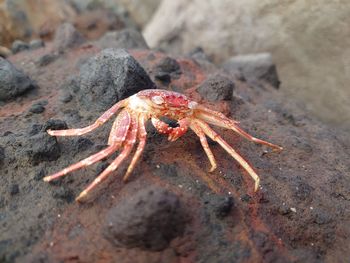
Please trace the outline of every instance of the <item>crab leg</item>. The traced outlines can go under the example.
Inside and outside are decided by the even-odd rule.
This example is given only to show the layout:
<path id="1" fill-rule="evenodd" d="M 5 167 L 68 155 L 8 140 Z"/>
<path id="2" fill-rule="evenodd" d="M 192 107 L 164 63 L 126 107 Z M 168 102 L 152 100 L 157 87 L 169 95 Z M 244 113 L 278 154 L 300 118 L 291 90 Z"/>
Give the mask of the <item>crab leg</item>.
<path id="1" fill-rule="evenodd" d="M 110 155 L 118 149 L 120 145 L 111 145 L 105 149 L 89 157 L 62 170 L 61 171 L 51 175 L 43 178 L 44 181 L 49 182 L 53 180 L 63 176 L 71 172 L 90 165 Z"/>
<path id="2" fill-rule="evenodd" d="M 126 182 L 131 174 L 144 149 L 146 142 L 146 138 L 147 134 L 145 126 L 145 116 L 142 116 L 138 118 L 139 124 L 139 128 L 138 135 L 139 143 L 135 153 L 124 176 L 123 179 L 124 182 Z"/>
<path id="3" fill-rule="evenodd" d="M 215 170 L 217 166 L 214 155 L 213 154 L 208 144 L 207 140 L 203 131 L 194 121 L 193 123 L 191 123 L 190 127 L 196 134 L 200 139 L 201 144 L 211 164 L 211 167 L 210 172 L 214 171 Z"/>
<path id="4" fill-rule="evenodd" d="M 63 176 L 73 171 L 90 165 L 101 160 L 101 159 L 105 158 L 110 155 L 118 149 L 125 139 L 130 125 L 130 117 L 129 113 L 125 110 L 120 113 L 117 118 L 115 122 L 119 123 L 120 127 L 117 131 L 115 137 L 113 137 L 113 144 L 101 151 L 81 161 L 66 168 L 61 171 L 49 176 L 44 177 L 44 181 L 48 182 Z"/>
<path id="5" fill-rule="evenodd" d="M 152 117 L 151 122 L 152 120 L 152 123 L 159 133 L 165 134 L 169 134 L 168 140 L 170 141 L 174 141 L 178 139 L 180 137 L 187 132 L 190 122 L 189 118 L 185 118 L 178 120 L 179 127 L 174 127 L 176 128 L 171 127 L 166 123 L 155 117 Z"/>
<path id="6" fill-rule="evenodd" d="M 200 110 L 202 113 L 206 113 L 208 115 L 215 116 L 220 119 L 224 120 L 228 120 L 235 123 L 239 123 L 239 121 L 233 120 L 230 119 L 226 117 L 223 113 L 216 111 L 212 110 L 201 105 L 197 105 L 196 108 L 196 110 Z"/>
<path id="7" fill-rule="evenodd" d="M 198 119 L 194 121 L 202 128 L 205 134 L 213 140 L 217 142 L 235 159 L 249 174 L 254 180 L 255 181 L 255 185 L 254 189 L 256 192 L 259 186 L 260 179 L 259 177 L 253 169 L 230 145 L 213 130 L 206 123 Z"/>
<path id="8" fill-rule="evenodd" d="M 225 117 L 219 117 L 215 115 L 199 112 L 197 115 L 197 117 L 206 122 L 217 126 L 233 130 L 234 131 L 243 137 L 249 140 L 250 141 L 260 144 L 266 145 L 272 148 L 277 151 L 280 151 L 284 149 L 282 147 L 263 140 L 254 137 L 246 132 L 237 125 L 236 122 L 224 116 Z"/>
<path id="9" fill-rule="evenodd" d="M 117 103 L 104 113 L 96 120 L 94 124 L 88 126 L 83 128 L 72 129 L 62 130 L 47 130 L 48 134 L 52 135 L 53 136 L 72 136 L 85 134 L 95 129 L 103 124 L 117 112 L 119 108 L 125 105 L 125 100 L 122 100 Z"/>
<path id="10" fill-rule="evenodd" d="M 119 114 L 113 124 L 109 137 L 108 141 L 108 145 L 112 145 L 116 143 L 123 143 L 127 135 L 131 122 L 131 117 L 128 111 L 124 109 L 119 113 Z"/>
<path id="11" fill-rule="evenodd" d="M 124 143 L 124 149 L 114 161 L 96 178 L 94 180 L 85 190 L 81 192 L 79 196 L 76 199 L 76 201 L 79 201 L 87 195 L 90 191 L 107 178 L 109 174 L 116 170 L 118 167 L 130 153 L 136 140 L 136 137 L 138 129 L 138 124 L 137 120 L 133 118 L 131 124 L 128 134 Z"/>

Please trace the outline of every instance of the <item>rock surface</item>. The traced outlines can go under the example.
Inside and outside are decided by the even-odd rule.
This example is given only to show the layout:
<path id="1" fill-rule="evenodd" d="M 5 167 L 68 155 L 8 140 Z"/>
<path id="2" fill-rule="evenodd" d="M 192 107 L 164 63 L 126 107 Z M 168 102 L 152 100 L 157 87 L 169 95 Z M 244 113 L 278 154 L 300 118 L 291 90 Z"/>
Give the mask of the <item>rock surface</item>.
<path id="1" fill-rule="evenodd" d="M 350 131 L 350 68 L 350 26 L 350 6 L 347 0 L 321 2 L 316 0 L 304 1 L 254 0 L 246 2 L 226 0 L 212 1 L 163 0 L 152 19 L 144 30 L 144 37 L 151 48 L 160 48 L 174 54 L 184 54 L 199 46 L 203 48 L 207 54 L 219 63 L 226 61 L 231 56 L 265 52 L 271 52 L 277 65 L 280 78 L 282 83 L 281 87 L 287 94 L 305 103 L 309 111 L 322 120 L 333 125 L 344 128 Z"/>
<path id="2" fill-rule="evenodd" d="M 141 66 L 126 50 L 120 49 L 105 49 L 81 66 L 78 82 L 79 90 L 77 93 L 77 97 L 81 106 L 87 109 L 91 109 L 92 103 L 96 105 L 95 110 L 99 112 L 104 111 L 120 100 L 124 99 L 136 93 L 140 90 L 154 88 L 155 86 L 145 71 Z"/>
<path id="3" fill-rule="evenodd" d="M 13 99 L 36 87 L 35 83 L 27 76 L 22 72 L 15 67 L 12 63 L 0 57 L 0 101 L 3 101 Z"/>
<path id="4" fill-rule="evenodd" d="M 198 93 L 205 99 L 210 101 L 231 100 L 234 89 L 234 82 L 229 79 L 229 78 L 225 76 L 220 74 L 215 74 L 217 75 L 213 75 L 209 76 L 207 80 L 200 85 L 197 89 Z"/>
<path id="5" fill-rule="evenodd" d="M 200 61 L 150 50 L 102 51 L 93 44 L 66 50 L 47 66 L 37 67 L 34 62 L 48 52 L 52 42 L 44 48 L 22 52 L 8 58 L 12 64 L 38 83 L 39 89 L 18 99 L 8 101 L 0 107 L 0 262 L 94 262 L 143 263 L 170 262 L 341 262 L 350 257 L 348 246 L 350 234 L 350 177 L 350 143 L 347 135 L 326 126 L 306 115 L 303 106 L 286 97 L 282 89 L 276 89 L 268 85 L 264 88 L 228 76 L 235 86 L 231 99 L 208 102 L 196 91 L 210 76 L 223 73 L 202 56 Z M 284 146 L 282 153 L 271 153 L 265 148 L 247 141 L 227 129 L 213 128 L 253 166 L 261 178 L 261 188 L 254 193 L 252 180 L 232 158 L 215 142 L 208 141 L 219 166 L 212 174 L 208 172 L 210 165 L 197 136 L 190 131 L 173 143 L 147 125 L 148 136 L 144 152 L 127 184 L 123 183 L 122 178 L 128 163 L 110 175 L 110 180 L 92 192 L 86 202 L 79 204 L 72 200 L 120 153 L 115 154 L 98 165 L 92 165 L 72 173 L 50 184 L 43 182 L 43 178 L 106 148 L 111 121 L 85 136 L 54 138 L 45 133 L 47 129 L 62 129 L 83 127 L 93 122 L 101 109 L 110 103 L 108 96 L 100 94 L 93 100 L 93 81 L 86 87 L 87 104 L 80 93 L 84 85 L 66 85 L 66 79 L 76 79 L 75 84 L 82 78 L 81 70 L 86 67 L 84 80 L 94 80 L 97 87 L 108 80 L 120 84 L 125 96 L 135 91 L 128 81 L 118 82 L 120 76 L 128 76 L 137 83 L 152 83 L 149 79 L 156 80 L 154 69 L 170 60 L 170 77 L 168 82 L 157 81 L 159 88 L 178 91 L 206 106 L 239 121 L 242 128 L 253 135 Z M 156 222 L 161 219 L 160 226 L 175 217 L 166 208 L 178 208 L 176 199 L 192 220 L 186 221 L 181 235 L 175 234 L 161 242 L 157 235 L 159 231 L 146 226 L 144 222 Z M 158 246 L 156 251 L 144 248 L 153 247 L 153 243 L 117 236 L 125 244 L 117 247 L 104 234 L 108 219 L 114 219 L 116 233 L 130 233 L 134 237 L 153 236 Z M 48 101 L 42 114 L 27 114 L 32 104 Z M 119 227 L 133 224 L 138 217 L 141 221 L 135 231 L 121 231 Z M 121 70 L 120 61 L 124 61 L 127 69 L 138 69 L 132 76 Z M 69 90 L 73 98 L 64 103 L 61 99 L 62 92 Z M 158 188 L 155 199 L 147 197 L 149 186 Z M 113 95 L 119 96 L 113 85 L 107 85 Z M 136 200 L 145 200 L 147 205 L 138 207 Z M 213 94 L 219 95 L 220 89 L 212 89 Z M 124 211 L 120 217 L 115 212 Z M 166 200 L 160 204 L 154 200 Z M 88 77 L 90 69 L 90 75 L 101 79 Z"/>
<path id="6" fill-rule="evenodd" d="M 176 237 L 183 234 L 185 228 L 185 224 L 187 216 L 177 196 L 172 193 L 160 188 L 150 187 L 142 190 L 110 210 L 107 216 L 106 224 L 104 232 L 106 237 L 114 244 L 118 246 L 123 246 L 129 248 L 137 247 L 146 250 L 156 251 L 163 250 L 168 246 L 170 241 Z"/>

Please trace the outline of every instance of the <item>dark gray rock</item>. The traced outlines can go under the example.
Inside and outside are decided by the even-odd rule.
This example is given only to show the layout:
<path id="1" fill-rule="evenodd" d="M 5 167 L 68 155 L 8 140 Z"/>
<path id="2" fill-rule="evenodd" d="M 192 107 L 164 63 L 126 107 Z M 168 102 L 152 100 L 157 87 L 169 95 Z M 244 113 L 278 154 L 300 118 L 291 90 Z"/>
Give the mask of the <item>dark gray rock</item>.
<path id="1" fill-rule="evenodd" d="M 164 189 L 156 187 L 150 187 L 137 193 L 131 198 L 126 199 L 115 207 L 111 209 L 107 217 L 106 225 L 104 228 L 104 234 L 107 239 L 117 246 L 121 246 L 129 248 L 137 247 L 142 249 L 155 251 L 165 249 L 171 240 L 183 233 L 187 219 L 185 211 L 176 195 Z"/>
<path id="2" fill-rule="evenodd" d="M 197 89 L 198 93 L 204 98 L 210 101 L 229 100 L 231 100 L 234 88 L 235 87 L 233 82 L 228 78 L 223 75 L 219 74 L 215 74 L 208 77 L 208 79 L 203 82 Z"/>
<path id="3" fill-rule="evenodd" d="M 222 197 L 219 199 L 217 201 L 215 205 L 215 213 L 218 218 L 223 218 L 227 216 L 231 211 L 233 206 L 234 206 L 234 200 L 232 196 L 227 196 L 229 197 Z"/>
<path id="4" fill-rule="evenodd" d="M 117 31 L 107 32 L 101 39 L 96 42 L 95 41 L 95 45 L 102 49 L 111 48 L 135 49 L 147 49 L 149 48 L 145 40 L 140 32 L 134 29 L 130 28 L 125 28 L 125 29 Z"/>
<path id="5" fill-rule="evenodd" d="M 15 98 L 32 89 L 36 87 L 35 83 L 27 76 L 16 68 L 7 60 L 0 57 L 0 101 L 3 101 Z"/>
<path id="6" fill-rule="evenodd" d="M 45 111 L 45 109 L 44 105 L 43 105 L 40 103 L 35 103 L 30 107 L 29 112 L 36 114 L 39 114 Z"/>
<path id="7" fill-rule="evenodd" d="M 275 64 L 273 62 L 272 57 L 270 53 L 261 53 L 259 54 L 241 55 L 232 57 L 223 64 L 223 68 L 227 71 L 239 78 L 245 80 L 252 85 L 257 85 L 260 81 L 264 81 L 276 88 L 279 88 L 280 82 Z"/>
<path id="8" fill-rule="evenodd" d="M 56 50 L 60 51 L 60 52 L 70 48 L 73 48 L 79 46 L 83 43 L 85 42 L 85 40 L 83 36 L 78 32 L 72 24 L 68 23 L 62 23 L 64 24 L 60 25 L 56 31 L 54 38 L 53 44 Z"/>
<path id="9" fill-rule="evenodd" d="M 43 125 L 39 124 L 32 124 L 28 130 L 28 135 L 31 136 L 38 134 L 42 129 L 43 127 Z"/>
<path id="10" fill-rule="evenodd" d="M 15 40 L 12 44 L 11 49 L 13 53 L 14 54 L 18 53 L 22 51 L 30 49 L 29 48 L 29 44 L 26 43 L 20 40 Z"/>
<path id="11" fill-rule="evenodd" d="M 61 94 L 60 98 L 59 98 L 61 102 L 66 103 L 70 102 L 73 98 L 73 96 L 68 91 L 64 91 L 63 94 Z"/>
<path id="12" fill-rule="evenodd" d="M 161 81 L 166 82 L 170 82 L 172 78 L 174 79 L 179 78 L 182 72 L 179 64 L 176 60 L 172 58 L 167 56 L 159 61 L 154 68 L 154 74 L 155 78 Z"/>
<path id="13" fill-rule="evenodd" d="M 65 187 L 60 187 L 56 189 L 55 190 L 52 195 L 53 197 L 53 198 L 62 200 L 68 203 L 72 203 L 70 202 L 74 201 L 74 194 L 72 190 L 68 189 Z"/>
<path id="14" fill-rule="evenodd" d="M 120 49 L 105 49 L 95 56 L 91 58 L 81 67 L 78 82 L 79 89 L 77 92 L 77 99 L 81 106 L 90 112 L 93 105 L 94 112 L 98 113 L 106 110 L 117 102 L 130 96 L 144 89 L 156 88 L 155 86 L 145 71 L 135 59 L 128 53 L 124 50 Z"/>
<path id="15" fill-rule="evenodd" d="M 35 63 L 36 65 L 41 67 L 46 66 L 55 61 L 59 56 L 58 54 L 52 53 L 48 53 L 50 54 L 46 54 L 40 57 Z"/>
<path id="16" fill-rule="evenodd" d="M 61 120 L 55 119 L 49 119 L 43 126 L 41 131 L 47 131 L 48 129 L 57 130 L 68 129 L 68 126 L 66 122 Z"/>
<path id="17" fill-rule="evenodd" d="M 29 158 L 30 163 L 34 165 L 44 161 L 52 161 L 58 159 L 60 155 L 60 148 L 56 138 L 44 132 L 42 132 L 38 134 L 31 137 L 30 136 L 29 143 L 29 148 L 26 152 Z"/>
<path id="18" fill-rule="evenodd" d="M 33 39 L 35 40 L 31 40 L 29 44 L 29 48 L 32 50 L 44 47 L 45 45 L 44 41 L 40 39 Z"/>
<path id="19" fill-rule="evenodd" d="M 72 151 L 73 153 L 77 153 L 80 152 L 85 151 L 93 146 L 95 144 L 92 141 L 84 137 L 80 137 L 76 139 L 75 139 L 73 143 L 73 147 Z"/>

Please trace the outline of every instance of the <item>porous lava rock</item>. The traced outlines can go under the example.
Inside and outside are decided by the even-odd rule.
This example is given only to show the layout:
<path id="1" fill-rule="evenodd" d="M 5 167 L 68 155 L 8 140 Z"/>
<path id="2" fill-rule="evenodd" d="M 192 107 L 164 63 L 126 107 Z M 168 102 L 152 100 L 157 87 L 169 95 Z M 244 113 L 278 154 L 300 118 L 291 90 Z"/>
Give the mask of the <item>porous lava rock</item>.
<path id="1" fill-rule="evenodd" d="M 90 110 L 92 105 L 95 105 L 95 111 L 103 111 L 107 109 L 117 102 L 130 96 L 144 89 L 148 89 L 155 88 L 155 86 L 144 69 L 141 66 L 126 50 L 110 48 L 103 50 L 98 54 L 91 58 L 84 64 L 80 67 L 80 74 L 77 82 L 79 89 L 77 96 L 79 103 L 83 108 Z"/>
<path id="2" fill-rule="evenodd" d="M 210 101 L 229 100 L 233 97 L 232 96 L 234 88 L 234 82 L 227 77 L 221 74 L 215 74 L 208 77 L 197 89 L 198 93 L 204 98 Z"/>
<path id="3" fill-rule="evenodd" d="M 107 216 L 106 224 L 104 230 L 104 234 L 114 245 L 130 248 L 136 247 L 147 250 L 162 250 L 166 248 L 171 240 L 184 232 L 185 225 L 187 218 L 185 210 L 178 197 L 174 194 L 164 189 L 156 187 L 149 187 L 138 192 L 132 197 L 121 202 L 110 210 Z"/>
<path id="4" fill-rule="evenodd" d="M 4 58 L 0 57 L 0 101 L 10 100 L 15 98 L 36 87 L 35 83 L 26 75 L 21 71 L 16 68 L 13 64 Z"/>

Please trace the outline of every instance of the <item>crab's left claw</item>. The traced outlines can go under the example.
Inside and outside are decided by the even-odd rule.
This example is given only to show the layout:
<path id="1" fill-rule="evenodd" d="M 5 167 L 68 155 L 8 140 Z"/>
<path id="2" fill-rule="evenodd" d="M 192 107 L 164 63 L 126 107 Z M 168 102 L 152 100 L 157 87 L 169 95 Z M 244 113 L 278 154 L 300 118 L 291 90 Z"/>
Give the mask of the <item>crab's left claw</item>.
<path id="1" fill-rule="evenodd" d="M 185 119 L 180 119 L 178 122 L 179 126 L 172 129 L 173 130 L 169 133 L 168 140 L 173 142 L 186 133 L 190 124 L 190 122 L 189 118 L 183 118 Z"/>

